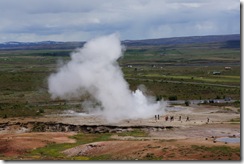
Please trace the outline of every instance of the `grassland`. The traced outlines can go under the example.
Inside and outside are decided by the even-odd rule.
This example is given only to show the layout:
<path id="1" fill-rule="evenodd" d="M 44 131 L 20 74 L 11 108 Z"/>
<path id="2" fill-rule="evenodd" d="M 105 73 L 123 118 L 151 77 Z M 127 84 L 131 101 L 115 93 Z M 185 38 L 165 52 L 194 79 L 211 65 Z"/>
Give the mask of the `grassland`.
<path id="1" fill-rule="evenodd" d="M 144 84 L 147 88 L 149 94 L 167 99 L 171 96 L 177 96 L 178 99 L 186 100 L 187 99 L 209 99 L 229 97 L 238 100 L 240 99 L 240 48 L 223 48 L 217 44 L 198 44 L 171 46 L 137 46 L 127 47 L 124 56 L 118 60 L 123 72 L 131 90 L 135 90 L 140 84 Z M 47 112 L 52 112 L 55 110 L 63 110 L 71 108 L 79 110 L 82 110 L 79 105 L 72 105 L 63 100 L 51 100 L 48 92 L 47 79 L 50 74 L 55 71 L 60 63 L 64 63 L 70 59 L 69 54 L 72 50 L 67 49 L 63 50 L 59 49 L 54 50 L 44 49 L 40 50 L 0 50 L 0 57 L 0 117 L 35 116 L 40 116 Z M 220 75 L 213 75 L 214 70 L 222 73 Z M 226 66 L 231 67 L 230 71 L 225 69 Z M 82 101 L 81 97 L 78 101 Z"/>
<path id="2" fill-rule="evenodd" d="M 120 61 L 121 65 L 123 65 L 123 70 L 125 77 L 129 82 L 131 89 L 133 90 L 140 84 L 144 84 L 152 94 L 160 96 L 167 100 L 170 95 L 176 95 L 180 99 L 213 99 L 217 97 L 222 98 L 227 96 L 236 99 L 240 99 L 240 50 L 233 48 L 221 48 L 221 45 L 217 43 L 211 44 L 196 44 L 172 46 L 160 46 L 152 47 L 154 46 L 142 47 L 134 47 L 125 52 L 125 56 Z M 220 72 L 220 75 L 214 75 L 213 72 Z M 229 71 L 225 67 L 232 67 Z"/>

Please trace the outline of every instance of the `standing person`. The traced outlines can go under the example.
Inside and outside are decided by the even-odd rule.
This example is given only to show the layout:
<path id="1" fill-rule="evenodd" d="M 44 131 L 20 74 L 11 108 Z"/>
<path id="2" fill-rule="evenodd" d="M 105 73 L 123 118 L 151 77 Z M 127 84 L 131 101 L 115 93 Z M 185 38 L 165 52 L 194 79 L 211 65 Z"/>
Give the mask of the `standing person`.
<path id="1" fill-rule="evenodd" d="M 168 116 L 166 116 L 165 119 L 165 121 L 168 121 Z"/>
<path id="2" fill-rule="evenodd" d="M 207 123 L 209 123 L 209 118 L 207 118 Z"/>
<path id="3" fill-rule="evenodd" d="M 189 121 L 189 116 L 187 116 L 186 121 Z"/>
<path id="4" fill-rule="evenodd" d="M 159 114 L 158 116 L 158 121 L 159 119 Z"/>
<path id="5" fill-rule="evenodd" d="M 181 116 L 179 116 L 179 121 L 181 121 Z"/>
<path id="6" fill-rule="evenodd" d="M 157 115 L 155 115 L 155 120 L 157 120 Z"/>

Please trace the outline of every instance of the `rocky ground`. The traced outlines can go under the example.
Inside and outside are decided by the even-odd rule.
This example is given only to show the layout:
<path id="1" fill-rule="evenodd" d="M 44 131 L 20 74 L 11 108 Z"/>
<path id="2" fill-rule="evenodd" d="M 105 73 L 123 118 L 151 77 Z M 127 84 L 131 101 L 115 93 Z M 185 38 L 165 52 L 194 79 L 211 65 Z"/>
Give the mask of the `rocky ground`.
<path id="1" fill-rule="evenodd" d="M 240 124 L 237 120 L 241 117 L 236 108 L 232 107 L 228 107 L 202 106 L 192 104 L 190 107 L 182 106 L 169 107 L 165 114 L 160 116 L 157 120 L 153 117 L 148 119 L 126 120 L 115 123 L 108 123 L 100 117 L 95 115 L 74 114 L 56 115 L 48 115 L 44 117 L 34 118 L 15 118 L 1 119 L 0 124 L 13 124 L 13 126 L 5 127 L 0 128 L 0 154 L 5 160 L 5 157 L 15 157 L 18 155 L 26 153 L 30 150 L 45 146 L 50 143 L 72 143 L 77 142 L 69 137 L 79 133 L 75 131 L 55 132 L 31 132 L 29 128 L 20 128 L 19 123 L 36 122 L 52 122 L 76 125 L 97 125 L 130 126 L 148 126 L 153 128 L 146 129 L 148 137 L 119 136 L 117 133 L 113 133 L 110 141 L 97 142 L 81 145 L 68 149 L 62 152 L 68 157 L 77 156 L 105 156 L 109 155 L 111 160 L 194 160 L 240 160 L 240 152 L 236 152 L 229 154 L 224 154 L 219 151 L 203 151 L 206 147 L 223 146 L 233 149 L 240 149 L 240 142 L 235 143 L 219 142 L 215 142 L 218 137 L 224 137 L 240 138 Z M 165 116 L 174 116 L 174 120 L 165 120 Z M 170 129 L 157 128 L 160 127 L 174 127 Z M 178 119 L 181 115 L 181 120 Z M 188 121 L 185 120 L 189 117 Z"/>

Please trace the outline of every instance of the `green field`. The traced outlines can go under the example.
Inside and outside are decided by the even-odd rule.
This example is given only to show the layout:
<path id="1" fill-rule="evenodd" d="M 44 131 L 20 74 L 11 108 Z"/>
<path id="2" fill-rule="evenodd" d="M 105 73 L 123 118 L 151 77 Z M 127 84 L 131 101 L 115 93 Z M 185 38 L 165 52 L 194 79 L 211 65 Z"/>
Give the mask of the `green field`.
<path id="1" fill-rule="evenodd" d="M 213 99 L 217 97 L 223 98 L 227 96 L 236 99 L 240 99 L 240 49 L 230 48 L 219 48 L 221 47 L 219 43 L 214 43 L 212 44 L 202 44 L 180 45 L 171 47 L 163 46 L 134 47 L 126 51 L 124 57 L 120 60 L 120 64 L 123 65 L 123 70 L 125 78 L 129 81 L 130 86 L 132 90 L 136 89 L 137 85 L 141 84 L 145 84 L 151 94 L 157 96 L 161 95 L 164 99 L 168 99 L 169 95 L 175 95 L 179 99 Z M 213 72 L 220 72 L 220 75 L 214 75 Z M 231 67 L 231 69 L 225 69 L 225 67 Z"/>
<path id="2" fill-rule="evenodd" d="M 219 48 L 218 44 L 198 44 L 194 45 L 163 46 L 143 46 L 127 47 L 124 56 L 118 60 L 124 74 L 125 79 L 129 84 L 131 90 L 136 90 L 138 85 L 143 84 L 147 87 L 148 93 L 154 96 L 163 98 L 167 100 L 171 96 L 177 96 L 178 99 L 186 100 L 187 99 L 209 99 L 229 97 L 238 100 L 240 99 L 240 59 L 241 57 L 239 48 Z M 0 117 L 31 116 L 41 116 L 43 113 L 63 110 L 73 108 L 73 109 L 82 110 L 79 105 L 72 105 L 64 100 L 51 100 L 48 92 L 47 79 L 50 74 L 55 71 L 60 63 L 70 60 L 69 53 L 73 51 L 69 49 L 64 50 L 58 49 L 54 50 L 45 49 L 41 50 L 0 50 Z M 220 75 L 213 75 L 214 70 L 220 72 Z M 224 69 L 227 66 L 232 68 L 229 70 Z M 78 101 L 82 101 L 81 97 Z"/>

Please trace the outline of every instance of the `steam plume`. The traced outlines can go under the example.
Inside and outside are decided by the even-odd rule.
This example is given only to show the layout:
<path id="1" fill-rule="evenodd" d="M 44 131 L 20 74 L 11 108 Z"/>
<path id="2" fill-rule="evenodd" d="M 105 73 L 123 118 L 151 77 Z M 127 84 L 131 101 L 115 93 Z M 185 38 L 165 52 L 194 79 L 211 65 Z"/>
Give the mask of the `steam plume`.
<path id="1" fill-rule="evenodd" d="M 122 56 L 122 47 L 118 36 L 114 34 L 111 35 L 96 38 L 88 42 L 81 48 L 71 53 L 71 60 L 66 64 L 59 68 L 57 72 L 50 75 L 48 80 L 49 92 L 53 98 L 60 98 L 69 99 L 72 97 L 77 97 L 89 93 L 92 97 L 92 99 L 83 103 L 84 108 L 94 112 L 94 109 L 105 117 L 109 121 L 117 121 L 127 119 L 148 118 L 164 112 L 164 102 L 156 102 L 144 96 L 143 92 L 139 89 L 134 92 L 130 91 L 128 84 L 123 78 L 123 74 L 117 62 L 117 59 Z"/>

